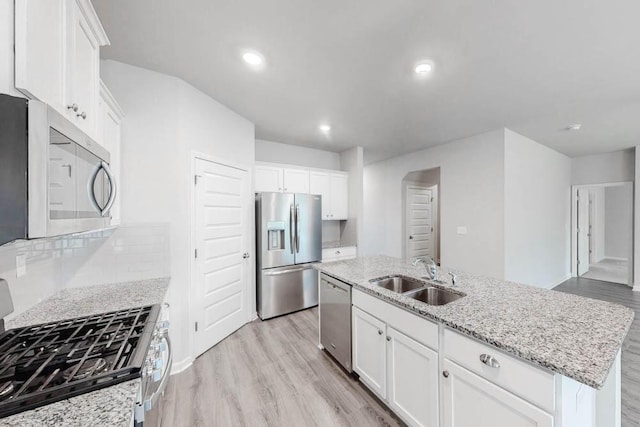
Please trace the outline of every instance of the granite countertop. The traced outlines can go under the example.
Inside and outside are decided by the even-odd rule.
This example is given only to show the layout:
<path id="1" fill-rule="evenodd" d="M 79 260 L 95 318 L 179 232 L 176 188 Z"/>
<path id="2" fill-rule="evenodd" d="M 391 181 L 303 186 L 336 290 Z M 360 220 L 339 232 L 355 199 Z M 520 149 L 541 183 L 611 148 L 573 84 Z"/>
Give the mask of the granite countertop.
<path id="1" fill-rule="evenodd" d="M 505 281 L 457 272 L 458 279 L 454 289 L 467 295 L 444 306 L 431 306 L 394 292 L 369 284 L 371 279 L 398 274 L 418 278 L 426 274 L 423 266 L 414 267 L 407 261 L 385 256 L 376 256 L 324 263 L 313 265 L 319 270 L 344 281 L 359 289 L 408 309 L 424 317 L 443 323 L 447 326 L 549 370 L 560 374 L 597 389 L 602 387 L 634 318 L 634 311 L 621 305 Z M 446 286 L 450 286 L 450 277 L 446 275 Z"/>
<path id="2" fill-rule="evenodd" d="M 83 287 L 66 289 L 41 302 L 7 322 L 8 329 L 136 307 L 163 303 L 170 278 L 154 279 L 87 287 Z M 68 426 L 101 426 L 130 427 L 133 411 L 140 385 L 140 380 L 136 379 L 105 388 L 0 419 L 0 426 L 9 426 L 13 427 L 61 425 Z"/>

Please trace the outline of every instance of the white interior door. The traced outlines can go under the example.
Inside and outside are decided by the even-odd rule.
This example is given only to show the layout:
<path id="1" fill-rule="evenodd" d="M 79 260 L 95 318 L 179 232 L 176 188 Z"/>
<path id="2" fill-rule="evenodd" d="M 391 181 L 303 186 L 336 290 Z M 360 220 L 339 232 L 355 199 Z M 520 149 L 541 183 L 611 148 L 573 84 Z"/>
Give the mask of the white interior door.
<path id="1" fill-rule="evenodd" d="M 430 257 L 435 259 L 434 240 L 433 195 L 433 190 L 425 187 L 416 187 L 412 186 L 407 188 L 406 205 L 406 249 L 407 258 L 424 257 Z"/>
<path id="2" fill-rule="evenodd" d="M 578 189 L 577 214 L 577 251 L 578 257 L 577 264 L 578 275 L 582 275 L 588 272 L 590 263 L 589 250 L 590 245 L 589 228 L 590 221 L 589 218 L 589 193 L 588 189 Z"/>
<path id="3" fill-rule="evenodd" d="M 251 281 L 249 252 L 250 240 L 252 199 L 247 171 L 196 158 L 195 227 L 194 233 L 196 246 L 195 269 L 195 288 L 196 326 L 195 343 L 196 353 L 198 356 L 249 321 L 248 285 Z"/>

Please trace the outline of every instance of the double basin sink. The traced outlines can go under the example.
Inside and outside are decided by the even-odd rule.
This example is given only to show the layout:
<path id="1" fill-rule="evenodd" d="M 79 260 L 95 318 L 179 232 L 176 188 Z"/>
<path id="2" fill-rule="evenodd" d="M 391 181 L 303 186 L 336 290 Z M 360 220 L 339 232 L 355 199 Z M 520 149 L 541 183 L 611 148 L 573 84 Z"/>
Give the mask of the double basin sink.
<path id="1" fill-rule="evenodd" d="M 404 295 L 408 297 L 427 304 L 437 306 L 444 305 L 459 299 L 466 295 L 453 292 L 404 276 L 393 276 L 385 278 L 370 280 L 372 285 L 381 287 Z"/>

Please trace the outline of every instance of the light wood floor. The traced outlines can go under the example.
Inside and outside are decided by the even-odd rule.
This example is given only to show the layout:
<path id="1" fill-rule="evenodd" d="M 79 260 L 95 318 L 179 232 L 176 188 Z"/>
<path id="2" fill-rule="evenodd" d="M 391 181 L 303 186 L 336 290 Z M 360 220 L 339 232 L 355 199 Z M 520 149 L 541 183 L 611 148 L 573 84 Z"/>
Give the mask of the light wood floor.
<path id="1" fill-rule="evenodd" d="M 361 385 L 343 371 L 323 352 L 317 349 L 317 308 L 263 322 L 258 320 L 245 326 L 197 359 L 192 367 L 180 374 L 172 376 L 161 404 L 162 410 L 149 424 L 174 427 L 193 426 L 394 426 L 403 424 L 393 414 Z M 636 311 L 636 317 L 623 347 L 622 360 L 622 427 L 640 427 L 640 295 L 626 286 L 586 279 L 571 279 L 558 286 L 555 290 L 626 305 Z"/>
<path id="2" fill-rule="evenodd" d="M 636 315 L 628 335 L 623 345 L 622 358 L 622 427 L 640 427 L 640 292 L 633 292 L 629 286 L 581 278 L 577 279 L 573 278 L 554 288 L 555 290 L 616 303 L 627 306 L 635 311 Z"/>
<path id="3" fill-rule="evenodd" d="M 246 325 L 198 358 L 192 367 L 182 373 L 172 376 L 161 403 L 162 411 L 148 424 L 174 427 L 191 426 L 395 426 L 404 425 L 359 383 L 344 372 L 323 352 L 317 348 L 318 330 L 317 308 L 262 322 L 258 320 Z"/>

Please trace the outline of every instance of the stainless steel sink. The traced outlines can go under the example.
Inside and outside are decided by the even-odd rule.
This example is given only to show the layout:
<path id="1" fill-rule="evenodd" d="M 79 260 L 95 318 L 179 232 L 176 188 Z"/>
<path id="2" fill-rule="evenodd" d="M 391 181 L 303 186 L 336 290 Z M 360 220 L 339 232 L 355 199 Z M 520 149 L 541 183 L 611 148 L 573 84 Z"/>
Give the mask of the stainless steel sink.
<path id="1" fill-rule="evenodd" d="M 459 294 L 435 287 L 429 287 L 415 291 L 406 293 L 406 296 L 430 305 L 436 305 L 434 306 L 444 305 L 459 299 L 463 297 L 464 295 Z"/>
<path id="2" fill-rule="evenodd" d="M 423 287 L 427 285 L 422 282 L 405 277 L 401 276 L 393 276 L 387 278 L 375 279 L 370 282 L 372 285 L 379 286 L 392 291 L 399 293 L 403 293 L 415 290 Z"/>

